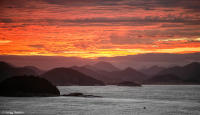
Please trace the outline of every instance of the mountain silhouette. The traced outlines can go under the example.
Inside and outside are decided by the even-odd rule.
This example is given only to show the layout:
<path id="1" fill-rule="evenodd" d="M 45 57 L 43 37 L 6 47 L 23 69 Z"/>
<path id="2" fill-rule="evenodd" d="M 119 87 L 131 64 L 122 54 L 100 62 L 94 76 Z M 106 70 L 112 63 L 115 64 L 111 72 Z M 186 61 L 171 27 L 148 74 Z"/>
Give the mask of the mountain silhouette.
<path id="1" fill-rule="evenodd" d="M 152 66 L 148 68 L 142 69 L 139 71 L 141 72 L 148 76 L 153 76 L 160 72 L 161 71 L 165 69 L 164 67 L 160 67 L 155 65 L 156 66 Z"/>
<path id="2" fill-rule="evenodd" d="M 118 71 L 121 70 L 110 63 L 108 62 L 101 61 L 93 65 L 85 65 L 84 67 L 94 71 L 106 71 L 110 72 L 114 71 Z"/>
<path id="3" fill-rule="evenodd" d="M 86 66 L 81 67 L 77 67 L 78 66 L 74 67 L 71 67 L 74 69 L 85 74 L 90 76 L 94 78 L 102 81 L 107 84 L 113 84 L 120 83 L 125 81 L 136 82 L 140 82 L 144 80 L 145 79 L 147 79 L 147 76 L 140 72 L 134 69 L 129 67 L 123 70 L 113 71 L 109 72 L 111 71 L 97 70 L 96 71 L 85 67 Z"/>
<path id="4" fill-rule="evenodd" d="M 39 96 L 59 96 L 60 94 L 59 90 L 54 86 L 47 80 L 40 77 L 28 76 L 16 76 L 7 79 L 1 82 L 0 83 L 0 96 L 4 96 L 19 97 Z"/>
<path id="5" fill-rule="evenodd" d="M 163 75 L 156 75 L 149 79 L 145 81 L 144 80 L 144 84 L 162 84 L 160 85 L 165 84 L 185 84 L 184 80 L 183 80 L 177 76 L 172 74 L 167 74 Z"/>
<path id="6" fill-rule="evenodd" d="M 36 75 L 34 76 L 38 75 L 38 73 L 31 69 L 26 67 L 15 67 L 10 64 L 9 64 L 5 62 L 0 62 L 0 81 L 1 81 L 7 78 L 14 76 L 29 75 Z"/>
<path id="7" fill-rule="evenodd" d="M 107 76 L 107 79 L 106 80 L 108 84 L 114 84 L 126 81 L 135 82 L 140 82 L 144 80 L 145 78 L 146 80 L 146 75 L 145 75 L 142 73 L 132 68 L 129 67 L 123 70 L 109 72 L 105 71 L 101 72 L 102 75 Z"/>
<path id="8" fill-rule="evenodd" d="M 107 75 L 108 76 L 112 77 L 110 76 L 112 76 L 113 82 L 118 83 L 125 81 L 136 82 L 140 82 L 148 78 L 147 77 L 147 76 L 140 72 L 130 67 L 127 68 L 123 70 L 119 71 L 108 72 Z"/>
<path id="9" fill-rule="evenodd" d="M 70 68 L 57 68 L 50 70 L 43 74 L 41 76 L 46 79 L 53 83 L 54 85 L 61 86 L 68 86 L 73 85 L 88 86 L 99 85 L 103 85 L 105 84 L 101 81 L 95 79 L 80 72 Z"/>
<path id="10" fill-rule="evenodd" d="M 45 72 L 46 71 L 36 68 L 38 67 L 32 66 L 24 66 L 24 68 L 26 68 L 30 69 L 34 71 L 38 74 L 40 75 L 41 74 Z"/>
<path id="11" fill-rule="evenodd" d="M 96 85 L 113 84 L 122 83 L 127 81 L 129 82 L 157 84 L 176 84 L 174 83 L 181 84 L 200 84 L 200 63 L 196 62 L 194 62 L 184 66 L 177 66 L 168 68 L 164 68 L 157 66 L 153 66 L 149 68 L 138 71 L 130 67 L 129 67 L 125 69 L 121 70 L 117 68 L 110 63 L 106 62 L 99 62 L 93 65 L 87 65 L 79 67 L 78 66 L 74 66 L 70 68 L 56 68 L 45 72 L 33 66 L 17 67 L 5 62 L 0 62 L 0 81 L 2 81 L 8 78 L 15 76 L 33 75 L 35 76 L 40 75 L 51 82 L 55 85 L 80 85 L 84 86 L 91 85 Z"/>
<path id="12" fill-rule="evenodd" d="M 89 69 L 84 66 L 82 67 L 75 66 L 71 67 L 71 68 L 80 72 L 84 74 L 92 77 L 98 80 L 102 81 L 107 84 L 108 83 L 110 82 L 108 81 L 111 81 L 110 77 L 102 74 L 102 71 L 96 71 Z"/>
<path id="13" fill-rule="evenodd" d="M 159 72 L 158 75 L 174 74 L 175 75 L 179 77 L 185 81 L 189 82 L 200 83 L 200 63 L 196 62 L 193 62 L 189 64 L 182 67 L 180 67 L 178 66 L 165 69 Z"/>

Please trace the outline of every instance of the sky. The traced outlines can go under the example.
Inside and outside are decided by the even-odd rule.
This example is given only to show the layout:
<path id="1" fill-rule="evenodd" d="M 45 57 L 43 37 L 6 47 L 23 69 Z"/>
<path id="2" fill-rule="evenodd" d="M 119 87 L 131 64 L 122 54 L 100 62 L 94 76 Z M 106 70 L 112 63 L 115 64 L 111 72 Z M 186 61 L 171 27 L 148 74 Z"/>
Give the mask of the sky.
<path id="1" fill-rule="evenodd" d="M 31 56 L 11 55 L 0 55 L 0 61 L 3 61 L 8 63 L 14 66 L 20 67 L 27 66 L 34 66 L 38 68 L 43 70 L 47 70 L 59 67 L 66 67 L 79 66 L 92 65 L 97 63 L 101 61 L 110 63 L 120 69 L 124 69 L 128 67 L 130 67 L 138 70 L 155 66 L 165 67 L 165 68 L 177 66 L 183 66 L 189 64 L 193 62 L 200 62 L 200 53 L 187 53 L 181 54 L 161 53 L 150 53 L 146 54 L 142 54 L 123 56 L 108 57 L 90 58 L 73 57 L 55 56 Z"/>
<path id="2" fill-rule="evenodd" d="M 74 57 L 92 59 L 103 57 L 108 58 L 106 57 L 126 56 L 150 53 L 155 53 L 159 54 L 166 53 L 182 54 L 200 52 L 200 6 L 199 8 L 200 0 L 0 0 L 0 55 L 43 56 L 55 56 Z"/>

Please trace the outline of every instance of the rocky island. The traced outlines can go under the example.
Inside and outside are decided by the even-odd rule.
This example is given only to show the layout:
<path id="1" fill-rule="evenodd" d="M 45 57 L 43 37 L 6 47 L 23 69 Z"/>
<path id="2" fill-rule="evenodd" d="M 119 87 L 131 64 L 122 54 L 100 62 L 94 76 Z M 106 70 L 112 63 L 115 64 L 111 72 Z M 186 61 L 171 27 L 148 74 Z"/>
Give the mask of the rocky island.
<path id="1" fill-rule="evenodd" d="M 115 85 L 120 86 L 134 86 L 141 87 L 141 84 L 139 84 L 135 82 L 123 81 L 125 82 L 122 82 Z"/>

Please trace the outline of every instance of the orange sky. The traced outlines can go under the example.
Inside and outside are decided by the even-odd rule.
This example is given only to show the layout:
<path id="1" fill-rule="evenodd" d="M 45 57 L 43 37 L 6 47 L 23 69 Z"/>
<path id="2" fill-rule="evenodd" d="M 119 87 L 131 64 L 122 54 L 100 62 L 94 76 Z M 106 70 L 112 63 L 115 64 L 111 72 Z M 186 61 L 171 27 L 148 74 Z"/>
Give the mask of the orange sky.
<path id="1" fill-rule="evenodd" d="M 75 56 L 87 58 L 122 56 L 146 53 L 181 53 L 200 52 L 200 13 L 199 15 L 200 8 L 197 6 L 200 4 L 199 0 L 190 0 L 192 1 L 184 0 L 148 0 L 150 1 L 142 0 L 81 0 L 36 0 L 29 1 L 25 0 L 19 0 L 15 1 L 9 0 L 0 0 L 0 55 L 34 55 L 57 56 L 67 56 L 65 57 Z"/>

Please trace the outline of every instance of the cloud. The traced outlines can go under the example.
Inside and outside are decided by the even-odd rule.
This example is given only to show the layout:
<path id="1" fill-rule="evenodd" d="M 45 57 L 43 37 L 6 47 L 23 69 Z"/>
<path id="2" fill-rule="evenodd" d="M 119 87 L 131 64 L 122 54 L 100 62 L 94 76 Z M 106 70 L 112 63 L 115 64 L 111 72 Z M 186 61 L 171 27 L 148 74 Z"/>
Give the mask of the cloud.
<path id="1" fill-rule="evenodd" d="M 166 49 L 165 52 L 169 52 L 174 48 L 173 53 L 177 47 L 183 48 L 184 47 L 195 48 L 199 47 L 199 40 L 194 38 L 199 38 L 200 34 L 199 30 L 200 26 L 199 8 L 199 0 L 30 0 L 0 0 L 0 37 L 14 41 L 12 44 L 1 45 L 0 49 L 7 49 L 0 52 L 5 54 L 22 54 L 22 52 L 16 52 L 28 48 L 41 55 L 57 55 L 72 56 L 62 52 L 66 51 L 73 52 L 85 50 L 87 52 L 91 51 L 100 54 L 88 56 L 88 57 L 125 55 L 137 53 L 144 53 L 152 51 Z M 14 45 L 18 47 L 8 47 L 8 45 Z M 185 40 L 181 40 L 178 38 L 188 38 Z M 117 49 L 121 51 L 113 51 Z"/>
<path id="2" fill-rule="evenodd" d="M 154 40 L 145 38 L 142 36 L 138 35 L 135 33 L 131 33 L 131 31 L 128 32 L 120 34 L 122 35 L 118 34 L 117 33 L 117 32 L 110 35 L 110 42 L 113 44 L 122 44 L 120 45 L 127 44 L 151 44 L 154 42 L 152 41 Z"/>
<path id="3" fill-rule="evenodd" d="M 14 65 L 21 66 L 28 66 L 26 65 L 31 66 L 29 65 L 35 66 L 42 69 L 46 70 L 51 69 L 57 67 L 70 67 L 75 65 L 79 65 L 80 66 L 84 64 L 89 63 L 92 61 L 88 59 L 84 59 L 75 57 L 70 57 L 54 56 L 25 56 L 9 55 L 0 55 L 0 61 L 3 61 L 8 62 Z"/>
<path id="4" fill-rule="evenodd" d="M 10 8 L 16 7 L 17 8 L 25 8 L 23 7 L 31 8 L 38 7 L 35 5 L 34 6 L 33 5 L 29 3 L 33 3 L 37 2 L 38 4 L 40 3 L 44 3 L 52 5 L 59 5 L 65 7 L 79 7 L 96 6 L 114 6 L 119 7 L 124 6 L 122 7 L 138 8 L 142 8 L 146 10 L 155 10 L 151 8 L 180 8 L 189 10 L 194 11 L 196 12 L 200 10 L 199 6 L 200 2 L 199 0 L 34 0 L 30 1 L 24 0 L 14 0 L 16 1 L 10 0 L 1 0 L 0 2 L 1 6 L 6 6 Z"/>
<path id="5" fill-rule="evenodd" d="M 11 40 L 0 40 L 0 44 L 4 44 L 12 42 Z"/>
<path id="6" fill-rule="evenodd" d="M 27 45 L 30 47 L 36 48 L 41 49 L 39 48 L 44 48 L 44 45 L 38 44 L 34 45 Z"/>
<path id="7" fill-rule="evenodd" d="M 180 7 L 185 9 L 189 9 L 194 11 L 198 11 L 200 10 L 199 6 L 200 2 L 199 0 L 138 0 L 140 1 L 134 0 L 75 0 L 77 1 L 71 0 L 42 0 L 44 1 L 51 4 L 61 5 L 68 6 L 122 6 L 122 5 L 134 7 L 138 8 L 142 8 L 148 10 L 152 10 L 152 8 L 164 8 L 162 7 L 169 8 L 178 8 Z"/>
<path id="8" fill-rule="evenodd" d="M 199 11 L 200 9 L 198 6 L 199 6 L 200 2 L 199 0 L 189 0 L 191 1 L 185 0 L 155 0 L 155 4 L 158 6 L 165 7 L 172 7 L 170 8 L 175 7 L 182 7 L 182 8 L 191 10 L 195 11 Z"/>
<path id="9" fill-rule="evenodd" d="M 181 43 L 181 42 L 185 43 L 196 42 L 200 42 L 200 38 L 172 38 L 168 39 L 162 39 L 157 41 L 160 42 L 165 43 L 165 42 L 169 44 L 169 42 L 177 42 Z"/>
<path id="10" fill-rule="evenodd" d="M 4 19 L 0 19 L 0 22 L 7 23 L 23 23 L 27 25 L 46 25 L 51 26 L 55 25 L 66 26 L 72 25 L 70 26 L 85 25 L 90 25 L 90 26 L 94 25 L 103 26 L 112 26 L 116 25 L 121 26 L 144 26 L 153 25 L 157 23 L 179 23 L 191 25 L 199 25 L 200 23 L 200 19 L 189 19 L 186 17 L 180 17 L 168 15 L 168 16 L 163 17 L 155 16 L 147 16 L 143 18 L 141 17 L 116 17 L 112 18 L 102 17 L 91 18 L 73 19 L 49 19 L 51 18 L 45 19 L 19 19 L 13 20 L 10 18 Z M 166 25 L 165 26 L 166 28 Z"/>
<path id="11" fill-rule="evenodd" d="M 86 42 L 81 42 L 79 43 L 74 43 L 74 47 L 78 48 L 79 49 L 86 49 L 90 47 L 90 44 Z"/>
<path id="12" fill-rule="evenodd" d="M 197 53 L 192 53 L 180 54 L 164 53 L 150 53 L 142 54 L 134 55 L 124 56 L 110 57 L 106 57 L 101 59 L 107 60 L 116 60 L 114 61 L 121 60 L 127 61 L 131 62 L 129 61 L 148 62 L 176 62 L 178 61 L 183 62 L 187 61 L 186 62 L 196 61 L 200 61 L 200 54 L 199 52 Z M 102 58 L 98 58 L 100 59 Z"/>
<path id="13" fill-rule="evenodd" d="M 0 17 L 0 23 L 13 23 L 14 21 L 10 18 L 3 18 L 1 19 Z"/>

